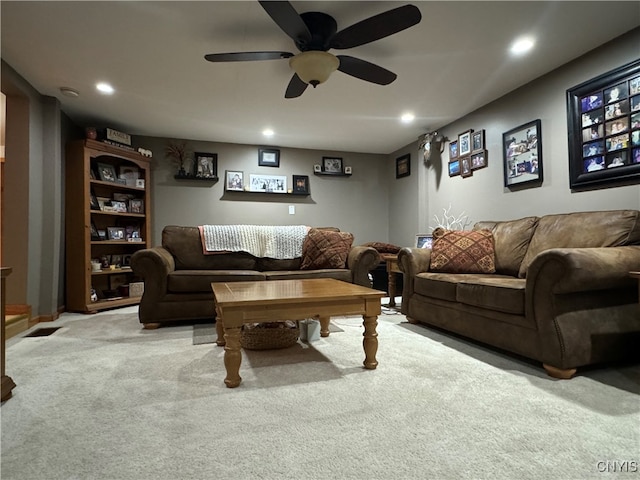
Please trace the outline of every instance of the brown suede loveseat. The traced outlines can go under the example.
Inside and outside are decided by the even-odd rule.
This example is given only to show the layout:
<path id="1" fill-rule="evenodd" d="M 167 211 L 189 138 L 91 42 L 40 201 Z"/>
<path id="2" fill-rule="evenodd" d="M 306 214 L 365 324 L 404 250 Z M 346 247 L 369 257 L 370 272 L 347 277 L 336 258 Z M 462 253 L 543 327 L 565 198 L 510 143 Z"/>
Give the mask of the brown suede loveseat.
<path id="1" fill-rule="evenodd" d="M 163 229 L 161 246 L 140 250 L 131 257 L 132 270 L 144 280 L 144 291 L 139 307 L 139 319 L 145 328 L 155 328 L 161 323 L 207 319 L 213 321 L 215 314 L 214 298 L 211 287 L 211 282 L 252 281 L 262 281 L 288 279 L 331 278 L 370 287 L 369 271 L 378 265 L 381 257 L 374 248 L 363 246 L 352 246 L 353 235 L 334 228 L 310 228 L 304 242 L 303 257 L 280 259 L 265 257 L 257 257 L 245 251 L 234 251 L 206 254 L 203 250 L 203 242 L 200 229 L 194 226 L 167 226 Z"/>
<path id="2" fill-rule="evenodd" d="M 541 362 L 549 375 L 558 378 L 572 378 L 578 367 L 614 361 L 634 361 L 640 359 L 640 307 L 637 281 L 629 276 L 629 271 L 640 271 L 640 212 L 636 210 L 617 210 L 528 217 L 511 221 L 484 221 L 474 224 L 473 231 L 490 231 L 495 251 L 495 273 L 444 273 L 431 271 L 433 249 L 402 248 L 398 256 L 399 266 L 404 274 L 402 311 L 410 322 L 435 326 Z"/>

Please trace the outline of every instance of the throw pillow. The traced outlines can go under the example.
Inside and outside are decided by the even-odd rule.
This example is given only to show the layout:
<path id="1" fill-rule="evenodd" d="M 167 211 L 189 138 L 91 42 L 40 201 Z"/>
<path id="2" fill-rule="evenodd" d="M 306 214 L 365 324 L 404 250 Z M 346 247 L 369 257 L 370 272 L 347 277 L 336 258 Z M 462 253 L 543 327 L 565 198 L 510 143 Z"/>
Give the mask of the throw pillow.
<path id="1" fill-rule="evenodd" d="M 430 262 L 430 270 L 435 272 L 454 273 L 495 273 L 495 252 L 493 234 L 488 230 L 464 231 L 447 230 L 440 228 L 433 231 L 434 240 Z"/>
<path id="2" fill-rule="evenodd" d="M 376 250 L 380 253 L 384 253 L 397 254 L 400 250 L 402 248 L 396 245 L 384 242 L 368 242 L 363 244 L 363 246 L 370 247 L 374 248 Z"/>
<path id="3" fill-rule="evenodd" d="M 354 237 L 351 233 L 330 231 L 311 228 L 303 244 L 302 255 L 300 270 L 340 268 L 345 268 L 348 255 L 352 245 Z"/>

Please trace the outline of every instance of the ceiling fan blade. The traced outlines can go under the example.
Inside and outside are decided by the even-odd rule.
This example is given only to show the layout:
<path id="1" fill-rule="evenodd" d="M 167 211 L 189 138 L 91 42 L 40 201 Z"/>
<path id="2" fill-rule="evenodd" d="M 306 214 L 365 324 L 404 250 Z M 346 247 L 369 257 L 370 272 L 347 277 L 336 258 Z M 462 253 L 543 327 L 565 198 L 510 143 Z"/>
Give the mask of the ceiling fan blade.
<path id="1" fill-rule="evenodd" d="M 384 68 L 364 60 L 349 56 L 343 55 L 339 55 L 336 57 L 340 60 L 340 64 L 338 70 L 342 72 L 368 82 L 375 83 L 381 85 L 387 85 L 391 83 L 397 78 L 396 74 Z"/>
<path id="2" fill-rule="evenodd" d="M 261 6 L 281 29 L 298 44 L 299 43 L 305 44 L 311 40 L 311 34 L 306 24 L 291 4 L 287 1 L 259 1 Z"/>
<path id="3" fill-rule="evenodd" d="M 308 84 L 302 81 L 297 74 L 294 74 L 290 81 L 285 94 L 285 98 L 295 98 L 300 96 L 307 88 Z"/>
<path id="4" fill-rule="evenodd" d="M 331 42 L 331 48 L 338 49 L 346 49 L 356 47 L 383 38 L 401 31 L 419 23 L 422 17 L 419 9 L 413 5 L 406 5 L 379 14 L 359 22 L 336 33 Z"/>
<path id="5" fill-rule="evenodd" d="M 272 60 L 289 58 L 295 55 L 289 52 L 267 51 L 262 52 L 245 52 L 229 53 L 207 54 L 204 58 L 211 62 L 224 62 L 247 61 Z"/>

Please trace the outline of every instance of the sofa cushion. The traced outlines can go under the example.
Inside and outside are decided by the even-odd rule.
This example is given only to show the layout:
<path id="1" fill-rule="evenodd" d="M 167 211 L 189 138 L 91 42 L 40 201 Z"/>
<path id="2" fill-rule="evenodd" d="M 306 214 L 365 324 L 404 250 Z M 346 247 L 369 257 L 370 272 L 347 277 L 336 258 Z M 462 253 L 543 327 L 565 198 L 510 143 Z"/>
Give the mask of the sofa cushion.
<path id="1" fill-rule="evenodd" d="M 459 273 L 495 273 L 495 253 L 493 235 L 489 230 L 468 231 L 446 230 L 438 227 L 433 233 L 434 238 L 429 269 L 434 272 Z"/>
<path id="2" fill-rule="evenodd" d="M 584 212 L 544 216 L 540 218 L 519 271 L 519 277 L 524 278 L 531 263 L 538 254 L 545 250 L 553 248 L 586 248 L 607 247 L 640 244 L 640 210 L 616 210 L 612 211 Z"/>
<path id="3" fill-rule="evenodd" d="M 461 303 L 491 310 L 518 315 L 525 315 L 525 288 L 526 280 L 517 278 L 496 276 L 496 277 L 475 278 L 472 280 L 464 280 L 459 283 L 456 292 L 456 300 Z"/>
<path id="4" fill-rule="evenodd" d="M 481 230 L 486 229 L 492 232 L 494 239 L 496 273 L 517 277 L 520 267 L 525 256 L 531 239 L 537 225 L 538 217 L 525 217 L 525 218 L 509 221 L 482 221 L 475 224 L 472 230 Z"/>
<path id="5" fill-rule="evenodd" d="M 260 272 L 249 270 L 219 270 L 215 271 L 207 270 L 180 270 L 170 273 L 167 280 L 167 289 L 169 293 L 184 293 L 207 292 L 212 294 L 211 282 L 256 281 L 265 281 L 265 275 Z"/>
<path id="6" fill-rule="evenodd" d="M 302 261 L 299 269 L 305 270 L 333 268 L 344 268 L 353 242 L 353 234 L 345 232 L 335 232 L 321 229 L 311 228 L 304 242 L 302 252 Z"/>
<path id="7" fill-rule="evenodd" d="M 246 270 L 256 270 L 256 258 L 249 254 L 244 252 L 223 253 L 204 256 L 200 233 L 198 227 L 174 226 L 165 226 L 162 232 L 162 246 L 168 250 L 174 257 L 176 270 L 229 270 L 233 269 Z"/>
<path id="8" fill-rule="evenodd" d="M 268 258 L 257 258 L 256 261 L 257 270 L 265 272 L 268 271 L 282 271 L 299 270 L 301 263 L 301 257 L 296 258 L 292 259 L 278 259 Z"/>
<path id="9" fill-rule="evenodd" d="M 380 253 L 384 253 L 397 254 L 401 248 L 396 245 L 384 242 L 368 242 L 363 244 L 363 246 L 370 247 L 374 248 L 376 250 Z"/>

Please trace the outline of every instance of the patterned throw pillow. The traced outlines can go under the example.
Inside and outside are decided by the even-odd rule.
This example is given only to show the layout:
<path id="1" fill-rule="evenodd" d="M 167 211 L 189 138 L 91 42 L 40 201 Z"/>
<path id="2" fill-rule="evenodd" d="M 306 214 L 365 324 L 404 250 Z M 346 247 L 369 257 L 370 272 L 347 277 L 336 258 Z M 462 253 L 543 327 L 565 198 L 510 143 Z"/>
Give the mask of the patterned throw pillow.
<path id="1" fill-rule="evenodd" d="M 352 245 L 354 237 L 351 233 L 343 232 L 336 232 L 311 228 L 303 244 L 302 255 L 300 270 L 340 268 L 345 268 L 348 255 Z"/>
<path id="2" fill-rule="evenodd" d="M 380 253 L 384 253 L 397 254 L 400 250 L 402 248 L 396 245 L 384 242 L 368 242 L 361 245 L 371 247 Z"/>
<path id="3" fill-rule="evenodd" d="M 493 234 L 488 230 L 466 231 L 447 230 L 440 228 L 433 231 L 434 240 L 430 262 L 430 270 L 435 272 L 452 273 L 495 273 L 495 252 Z"/>

